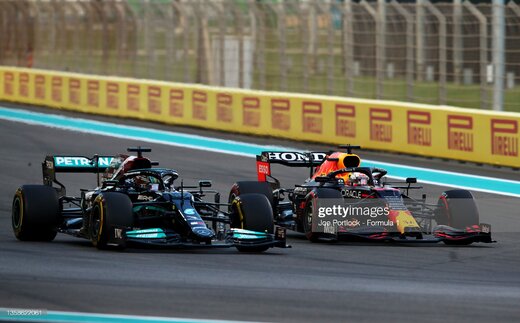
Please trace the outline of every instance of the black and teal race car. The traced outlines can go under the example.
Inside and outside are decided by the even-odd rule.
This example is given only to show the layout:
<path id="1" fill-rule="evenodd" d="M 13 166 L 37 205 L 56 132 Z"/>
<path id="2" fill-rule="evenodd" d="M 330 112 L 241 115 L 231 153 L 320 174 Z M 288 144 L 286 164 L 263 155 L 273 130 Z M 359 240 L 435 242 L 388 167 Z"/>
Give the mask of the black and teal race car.
<path id="1" fill-rule="evenodd" d="M 211 181 L 202 179 L 196 186 L 174 185 L 179 176 L 174 169 L 158 168 L 156 163 L 143 156 L 143 152 L 151 152 L 149 148 L 128 148 L 128 152 L 137 152 L 136 156 L 119 155 L 115 156 L 96 156 L 89 158 L 82 156 L 47 156 L 42 164 L 43 174 L 43 185 L 22 185 L 15 193 L 12 206 L 12 225 L 15 236 L 20 240 L 43 241 L 52 241 L 59 232 L 82 238 L 88 239 L 99 249 L 116 248 L 121 249 L 132 244 L 172 247 L 236 247 L 239 251 L 252 252 L 262 252 L 272 247 L 286 247 L 285 228 L 274 227 L 272 208 L 263 194 L 245 194 L 227 203 L 220 203 L 220 193 L 210 189 Z M 98 183 L 95 189 L 81 191 L 81 196 L 67 196 L 65 186 L 55 178 L 58 172 L 71 173 L 97 173 Z M 204 198 L 209 195 L 214 197 L 210 202 Z"/>

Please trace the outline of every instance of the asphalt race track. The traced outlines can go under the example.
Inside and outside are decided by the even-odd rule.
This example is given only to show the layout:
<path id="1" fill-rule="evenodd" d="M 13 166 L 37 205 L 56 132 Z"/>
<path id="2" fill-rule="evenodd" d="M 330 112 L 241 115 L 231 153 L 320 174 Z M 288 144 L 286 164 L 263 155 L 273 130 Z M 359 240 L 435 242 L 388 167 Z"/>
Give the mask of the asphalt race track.
<path id="1" fill-rule="evenodd" d="M 292 233 L 288 237 L 293 249 L 272 249 L 261 255 L 242 254 L 234 249 L 167 251 L 136 249 L 120 252 L 95 250 L 88 242 L 60 234 L 53 243 L 18 242 L 12 233 L 10 216 L 12 196 L 19 184 L 41 184 L 41 163 L 46 154 L 115 154 L 141 142 L 55 129 L 0 120 L 0 307 L 42 309 L 62 311 L 255 321 L 284 321 L 289 322 L 362 321 L 417 322 L 424 321 L 473 322 L 520 321 L 520 199 L 481 193 L 475 193 L 481 213 L 481 222 L 492 223 L 496 244 L 482 244 L 465 247 L 449 247 L 442 244 L 432 245 L 345 244 L 309 243 L 302 234 Z M 160 161 L 161 166 L 176 168 L 186 184 L 207 178 L 213 180 L 214 185 L 225 197 L 234 180 L 255 178 L 254 159 L 145 143 L 152 148 L 151 159 Z M 375 160 L 396 162 L 520 180 L 518 171 L 371 152 L 366 155 Z M 95 175 L 61 175 L 70 195 L 95 185 Z M 304 179 L 306 172 L 300 169 L 276 168 L 273 173 L 285 184 L 294 184 Z M 446 187 L 425 186 L 425 192 L 433 202 Z M 173 127 L 130 121 L 125 123 L 168 129 Z M 207 131 L 188 129 L 190 133 L 211 134 Z M 231 136 L 238 140 L 254 140 L 243 136 Z M 286 145 L 305 147 L 301 144 L 282 142 Z M 272 142 L 266 139 L 254 139 L 259 143 Z M 97 118 L 122 123 L 119 119 Z"/>

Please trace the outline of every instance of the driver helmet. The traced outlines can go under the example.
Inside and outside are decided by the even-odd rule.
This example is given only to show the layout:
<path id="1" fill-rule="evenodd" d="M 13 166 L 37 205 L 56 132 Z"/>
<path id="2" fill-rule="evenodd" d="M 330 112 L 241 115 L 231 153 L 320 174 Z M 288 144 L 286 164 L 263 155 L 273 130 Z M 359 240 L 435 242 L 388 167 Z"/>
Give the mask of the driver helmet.
<path id="1" fill-rule="evenodd" d="M 368 185 L 369 177 L 366 175 L 362 173 L 357 172 L 353 172 L 349 174 L 349 177 L 347 183 L 350 186 L 364 186 Z"/>
<path id="2" fill-rule="evenodd" d="M 143 191 L 147 190 L 156 191 L 159 189 L 159 183 L 158 179 L 152 176 L 144 175 L 137 175 L 137 176 L 127 179 L 129 186 L 134 188 L 135 190 L 139 191 Z"/>

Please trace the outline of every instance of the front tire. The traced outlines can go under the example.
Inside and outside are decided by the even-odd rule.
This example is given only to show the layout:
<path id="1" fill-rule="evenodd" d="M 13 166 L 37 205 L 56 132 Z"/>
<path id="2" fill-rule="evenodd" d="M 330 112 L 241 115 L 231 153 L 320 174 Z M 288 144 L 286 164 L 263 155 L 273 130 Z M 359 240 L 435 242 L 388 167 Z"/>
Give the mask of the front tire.
<path id="1" fill-rule="evenodd" d="M 439 225 L 447 225 L 454 228 L 463 230 L 470 226 L 479 224 L 479 212 L 473 196 L 468 190 L 450 190 L 442 193 L 438 201 L 438 204 L 436 212 L 436 220 Z"/>
<path id="2" fill-rule="evenodd" d="M 16 238 L 22 241 L 51 241 L 55 238 L 60 218 L 60 211 L 59 198 L 55 189 L 49 186 L 41 185 L 24 185 L 17 190 L 13 199 L 12 208 L 12 227 Z"/>
<path id="3" fill-rule="evenodd" d="M 116 229 L 121 235 L 123 230 L 133 225 L 133 217 L 132 202 L 128 196 L 120 193 L 111 192 L 107 192 L 98 196 L 94 202 L 90 217 L 89 234 L 90 239 L 93 245 L 99 249 L 106 249 L 109 247 L 124 249 L 126 245 L 124 238 L 116 234 Z"/>
<path id="4" fill-rule="evenodd" d="M 270 204 L 266 196 L 262 194 L 242 194 L 234 199 L 231 206 L 233 217 L 232 215 L 231 227 L 259 232 L 263 232 L 273 234 L 274 230 L 273 212 Z M 261 252 L 265 251 L 270 247 L 266 246 L 236 246 L 237 249 L 242 252 Z"/>

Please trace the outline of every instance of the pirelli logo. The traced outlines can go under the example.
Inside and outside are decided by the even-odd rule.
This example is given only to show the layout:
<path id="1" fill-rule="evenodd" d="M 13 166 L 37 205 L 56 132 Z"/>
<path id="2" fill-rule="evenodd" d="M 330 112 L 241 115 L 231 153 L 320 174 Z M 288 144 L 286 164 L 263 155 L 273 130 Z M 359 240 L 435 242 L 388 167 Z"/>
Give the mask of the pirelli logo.
<path id="1" fill-rule="evenodd" d="M 259 127 L 260 125 L 260 99 L 256 97 L 245 97 L 242 99 L 243 117 L 242 122 L 244 126 Z"/>
<path id="2" fill-rule="evenodd" d="M 470 116 L 448 115 L 447 119 L 448 131 L 448 149 L 453 150 L 467 152 L 473 152 L 474 150 L 473 118 Z"/>
<path id="3" fill-rule="evenodd" d="M 14 95 L 14 74 L 10 72 L 6 72 L 5 74 L 4 72 L 4 94 L 6 95 L 10 95 L 10 96 Z"/>
<path id="4" fill-rule="evenodd" d="M 51 82 L 51 97 L 52 101 L 59 103 L 61 103 L 63 99 L 62 97 L 63 85 L 63 78 L 58 76 L 53 76 Z"/>
<path id="5" fill-rule="evenodd" d="M 130 111 L 140 111 L 140 100 L 141 90 L 139 85 L 135 84 L 128 84 L 127 87 L 127 109 Z"/>
<path id="6" fill-rule="evenodd" d="M 162 106 L 161 105 L 161 96 L 162 92 L 160 87 L 154 86 L 149 86 L 148 89 L 148 111 L 151 113 L 156 114 L 160 114 Z"/>
<path id="7" fill-rule="evenodd" d="M 305 100 L 302 104 L 302 131 L 306 133 L 310 133 L 321 134 L 323 130 L 322 104 L 318 102 L 305 102 Z"/>
<path id="8" fill-rule="evenodd" d="M 408 143 L 411 144 L 423 146 L 431 146 L 432 142 L 431 116 L 431 112 L 415 111 L 408 111 L 407 114 Z"/>
<path id="9" fill-rule="evenodd" d="M 287 131 L 290 129 L 290 101 L 286 99 L 271 99 L 271 109 L 272 113 L 271 122 L 271 128 L 275 129 Z"/>
<path id="10" fill-rule="evenodd" d="M 106 104 L 108 108 L 113 109 L 119 109 L 119 93 L 120 91 L 119 84 L 117 83 L 108 82 L 106 85 L 106 89 L 107 93 L 106 98 Z"/>
<path id="11" fill-rule="evenodd" d="M 390 109 L 376 108 L 370 108 L 369 113 L 370 139 L 374 141 L 385 142 L 392 142 L 392 112 Z"/>
<path id="12" fill-rule="evenodd" d="M 45 76 L 41 75 L 37 75 L 36 74 L 34 83 L 35 85 L 34 94 L 35 98 L 42 100 L 45 100 L 46 96 L 45 93 L 45 82 L 46 84 Z"/>
<path id="13" fill-rule="evenodd" d="M 338 104 L 335 106 L 336 128 L 336 135 L 338 136 L 354 138 L 356 137 L 356 121 L 355 119 L 356 115 L 356 110 L 354 105 L 348 105 Z"/>
<path id="14" fill-rule="evenodd" d="M 87 105 L 91 107 L 99 107 L 99 92 L 100 86 L 99 81 L 91 80 L 90 79 L 87 83 Z"/>
<path id="15" fill-rule="evenodd" d="M 231 95 L 223 93 L 218 93 L 217 96 L 217 121 L 219 121 L 227 123 L 231 123 L 233 119 L 233 115 L 232 106 L 233 100 Z"/>
<path id="16" fill-rule="evenodd" d="M 29 74 L 27 73 L 20 73 L 19 76 L 19 84 L 18 91 L 20 96 L 24 97 L 28 97 L 29 95 Z"/>
<path id="17" fill-rule="evenodd" d="M 518 157 L 518 121 L 514 120 L 498 119 L 491 119 L 491 129 L 492 155 L 496 155 L 514 157 Z"/>
<path id="18" fill-rule="evenodd" d="M 70 80 L 69 78 L 69 94 L 68 98 L 70 103 L 75 105 L 79 105 L 80 103 L 81 87 L 81 83 L 79 79 L 75 79 L 71 78 Z"/>
<path id="19" fill-rule="evenodd" d="M 192 118 L 194 119 L 203 120 L 207 120 L 207 107 L 208 97 L 207 92 L 199 91 L 193 91 L 192 102 L 192 108 L 193 106 L 192 114 Z"/>
<path id="20" fill-rule="evenodd" d="M 170 89 L 169 94 L 169 114 L 172 116 L 179 117 L 183 117 L 184 113 L 184 91 L 179 89 Z"/>

